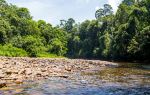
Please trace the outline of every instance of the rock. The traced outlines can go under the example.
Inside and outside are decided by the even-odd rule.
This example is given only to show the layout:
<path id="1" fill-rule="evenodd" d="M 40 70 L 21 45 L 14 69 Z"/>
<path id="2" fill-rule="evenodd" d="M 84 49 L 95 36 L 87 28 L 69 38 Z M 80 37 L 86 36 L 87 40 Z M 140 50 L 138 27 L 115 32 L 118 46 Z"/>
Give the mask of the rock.
<path id="1" fill-rule="evenodd" d="M 70 76 L 62 75 L 57 77 L 67 78 Z"/>
<path id="2" fill-rule="evenodd" d="M 31 75 L 32 74 L 32 70 L 30 68 L 26 68 L 25 73 L 27 75 Z"/>
<path id="3" fill-rule="evenodd" d="M 18 74 L 19 72 L 17 68 L 10 68 L 12 69 L 8 71 L 12 73 L 10 74 Z"/>
<path id="4" fill-rule="evenodd" d="M 46 72 L 48 70 L 46 69 L 41 69 L 41 72 Z"/>
<path id="5" fill-rule="evenodd" d="M 20 71 L 19 74 L 25 74 L 26 72 L 26 70 L 24 69 Z"/>
<path id="6" fill-rule="evenodd" d="M 4 75 L 3 73 L 0 69 L 0 79 L 4 78 L 5 77 L 5 73 Z"/>
<path id="7" fill-rule="evenodd" d="M 113 68 L 118 67 L 118 64 L 110 64 L 106 63 L 105 66 L 108 67 L 112 67 L 110 68 L 115 67 Z"/>
<path id="8" fill-rule="evenodd" d="M 19 80 L 19 79 L 14 82 L 17 84 L 22 84 L 23 82 L 23 80 Z"/>
<path id="9" fill-rule="evenodd" d="M 0 88 L 6 87 L 7 85 L 5 81 L 1 81 L 0 79 Z"/>
<path id="10" fill-rule="evenodd" d="M 25 68 L 30 68 L 30 66 L 28 65 L 26 65 Z"/>
<path id="11" fill-rule="evenodd" d="M 12 73 L 12 71 L 8 70 L 4 72 L 8 75 L 11 75 Z"/>
<path id="12" fill-rule="evenodd" d="M 86 84 L 88 82 L 85 80 L 81 80 L 81 81 L 82 84 Z"/>
<path id="13" fill-rule="evenodd" d="M 42 74 L 41 73 L 37 73 L 36 76 L 38 77 L 42 77 Z"/>
<path id="14" fill-rule="evenodd" d="M 8 77 L 12 80 L 17 80 L 18 78 L 17 79 L 17 74 L 13 74 Z"/>
<path id="15" fill-rule="evenodd" d="M 49 73 L 45 72 L 43 73 L 42 74 L 43 77 L 48 77 L 49 75 Z"/>
<path id="16" fill-rule="evenodd" d="M 69 66 L 65 67 L 66 72 L 67 71 L 71 71 L 72 69 L 72 67 L 67 67 Z"/>
<path id="17" fill-rule="evenodd" d="M 0 69 L 4 68 L 3 67 L 3 66 L 0 62 Z"/>
<path id="18" fill-rule="evenodd" d="M 90 64 L 91 64 L 95 63 L 92 61 L 87 62 Z"/>
<path id="19" fill-rule="evenodd" d="M 17 84 L 19 84 L 23 82 L 22 80 L 35 80 L 49 78 L 50 76 L 54 76 L 63 78 L 67 78 L 69 77 L 68 75 L 75 73 L 79 71 L 79 72 L 83 70 L 92 70 L 98 67 L 112 67 L 112 63 L 100 61 L 91 60 L 73 59 L 49 59 L 31 58 L 19 58 L 21 57 L 16 58 L 0 57 L 0 83 L 2 78 L 2 80 L 6 80 L 8 82 L 13 82 Z"/>

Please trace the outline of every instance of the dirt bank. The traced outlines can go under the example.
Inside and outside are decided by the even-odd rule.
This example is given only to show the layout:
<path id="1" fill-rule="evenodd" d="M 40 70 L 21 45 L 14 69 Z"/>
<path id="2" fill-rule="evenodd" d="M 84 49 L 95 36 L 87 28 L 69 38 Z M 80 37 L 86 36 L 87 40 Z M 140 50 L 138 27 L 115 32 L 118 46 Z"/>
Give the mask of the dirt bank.
<path id="1" fill-rule="evenodd" d="M 102 67 L 112 66 L 116 66 L 117 64 L 109 62 L 104 61 L 92 60 L 73 59 L 61 58 L 63 59 L 45 58 L 23 58 L 19 57 L 15 58 L 9 57 L 0 57 L 0 88 L 4 87 L 10 84 L 11 83 L 20 84 L 24 82 L 24 81 L 31 80 L 33 81 L 38 80 L 46 79 L 50 77 L 60 77 L 67 78 L 73 73 L 79 72 L 87 70 L 92 70 L 99 69 Z"/>

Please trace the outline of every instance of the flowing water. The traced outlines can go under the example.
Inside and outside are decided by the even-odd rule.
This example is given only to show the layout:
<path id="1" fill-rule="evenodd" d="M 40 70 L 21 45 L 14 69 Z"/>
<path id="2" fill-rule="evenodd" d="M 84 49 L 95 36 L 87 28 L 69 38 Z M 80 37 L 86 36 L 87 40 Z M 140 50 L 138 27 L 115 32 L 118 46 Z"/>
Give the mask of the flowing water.
<path id="1" fill-rule="evenodd" d="M 78 73 L 72 74 L 67 78 L 59 77 L 50 77 L 49 79 L 38 82 L 27 82 L 27 84 L 18 85 L 18 86 L 15 85 L 8 88 L 2 88 L 4 89 L 0 90 L 0 94 L 5 95 L 13 95 L 11 94 L 20 95 L 150 95 L 150 66 L 148 65 L 140 65 L 136 63 L 118 63 L 120 64 L 116 67 L 107 67 L 103 68 L 100 70 L 82 71 Z"/>

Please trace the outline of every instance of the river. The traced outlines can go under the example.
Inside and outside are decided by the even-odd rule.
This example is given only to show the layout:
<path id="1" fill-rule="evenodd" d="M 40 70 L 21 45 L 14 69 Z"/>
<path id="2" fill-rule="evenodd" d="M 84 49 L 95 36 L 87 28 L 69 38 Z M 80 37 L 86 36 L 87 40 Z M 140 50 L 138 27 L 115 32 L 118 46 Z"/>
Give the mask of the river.
<path id="1" fill-rule="evenodd" d="M 18 95 L 150 95 L 150 65 L 141 65 L 137 63 L 118 63 L 118 66 L 113 66 L 101 68 L 100 70 L 94 69 L 96 70 L 80 71 L 82 72 L 72 74 L 68 77 L 51 77 L 48 79 L 36 82 L 29 81 L 25 84 L 16 85 L 12 85 L 11 87 L 4 88 L 0 90 L 0 94 L 5 95 L 13 95 L 11 94 Z"/>

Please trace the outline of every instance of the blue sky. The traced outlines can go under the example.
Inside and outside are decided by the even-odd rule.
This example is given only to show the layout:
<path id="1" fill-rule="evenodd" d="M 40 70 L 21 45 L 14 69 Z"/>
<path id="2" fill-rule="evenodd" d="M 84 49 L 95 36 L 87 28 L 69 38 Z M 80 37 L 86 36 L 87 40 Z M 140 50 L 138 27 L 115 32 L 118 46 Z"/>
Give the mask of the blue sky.
<path id="1" fill-rule="evenodd" d="M 87 19 L 95 19 L 95 13 L 96 9 L 100 8 L 104 5 L 103 4 L 109 3 L 108 4 L 112 5 L 112 6 L 115 12 L 117 9 L 117 7 L 122 0 L 5 0 L 9 3 L 15 4 L 16 5 L 20 7 L 24 7 L 28 8 L 30 12 L 33 17 L 33 19 L 37 20 L 41 19 L 54 25 L 55 25 L 59 24 L 59 20 L 64 19 L 73 18 L 77 21 L 75 22 L 81 22 Z"/>

